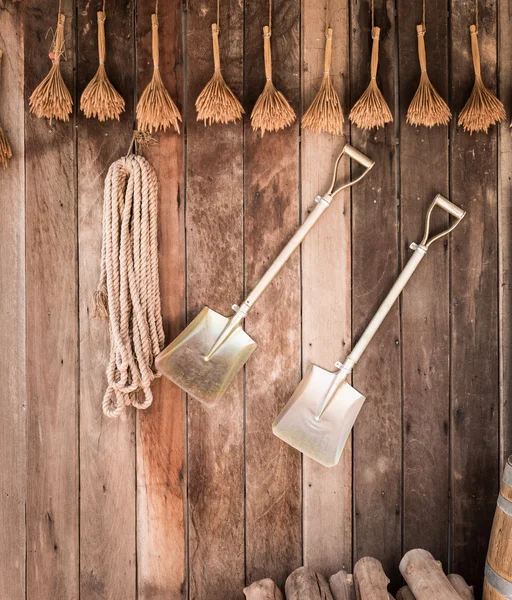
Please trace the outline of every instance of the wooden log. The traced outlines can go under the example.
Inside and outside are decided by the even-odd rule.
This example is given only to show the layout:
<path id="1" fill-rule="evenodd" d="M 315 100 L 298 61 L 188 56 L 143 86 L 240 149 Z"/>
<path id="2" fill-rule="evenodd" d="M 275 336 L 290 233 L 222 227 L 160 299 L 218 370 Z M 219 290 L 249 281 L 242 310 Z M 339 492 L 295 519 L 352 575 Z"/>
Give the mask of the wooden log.
<path id="1" fill-rule="evenodd" d="M 385 573 L 381 563 L 376 559 L 372 557 L 363 557 L 358 561 L 354 567 L 354 578 L 357 600 L 389 600 L 387 588 L 390 581 Z"/>
<path id="2" fill-rule="evenodd" d="M 443 600 L 461 600 L 459 596 L 444 573 L 440 562 L 435 560 L 431 553 L 422 549 L 413 549 L 405 554 L 400 563 L 399 568 L 401 573 L 411 590 L 417 600 L 431 600 L 434 598 L 439 598 Z"/>
<path id="3" fill-rule="evenodd" d="M 455 574 L 449 574 L 447 577 L 451 584 L 463 600 L 474 600 L 474 595 L 473 586 L 469 586 L 465 580 L 461 575 Z"/>
<path id="4" fill-rule="evenodd" d="M 396 596 L 396 600 L 415 600 L 415 598 L 412 592 L 408 586 L 402 586 L 398 591 Z"/>
<path id="5" fill-rule="evenodd" d="M 279 588 L 271 578 L 266 578 L 252 583 L 251 585 L 244 588 L 243 592 L 247 599 L 248 600 L 283 600 L 283 594 Z"/>
<path id="6" fill-rule="evenodd" d="M 290 574 L 286 580 L 285 587 L 285 592 L 286 600 L 334 600 L 328 583 L 324 576 L 307 567 L 299 567 Z"/>
<path id="7" fill-rule="evenodd" d="M 352 575 L 343 570 L 341 570 L 330 577 L 329 582 L 331 592 L 334 600 L 355 600 L 356 596 L 354 583 Z"/>
<path id="8" fill-rule="evenodd" d="M 503 473 L 500 492 L 494 518 L 489 545 L 485 570 L 484 593 L 483 600 L 494 600 L 512 597 L 512 592 L 512 456 L 510 456 L 506 463 Z"/>

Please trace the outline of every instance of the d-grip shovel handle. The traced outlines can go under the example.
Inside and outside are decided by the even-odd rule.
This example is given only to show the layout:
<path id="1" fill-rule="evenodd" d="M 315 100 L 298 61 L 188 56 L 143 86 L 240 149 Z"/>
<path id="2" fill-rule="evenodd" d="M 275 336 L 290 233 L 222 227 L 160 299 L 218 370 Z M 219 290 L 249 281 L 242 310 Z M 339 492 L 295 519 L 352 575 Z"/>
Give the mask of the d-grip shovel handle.
<path id="1" fill-rule="evenodd" d="M 438 193 L 430 206 L 426 215 L 424 235 L 420 243 L 412 243 L 411 247 L 414 252 L 395 282 L 384 300 L 344 363 L 337 362 L 335 366 L 340 369 L 322 402 L 316 416 L 318 421 L 339 387 L 347 378 L 370 342 L 419 264 L 427 252 L 431 244 L 451 232 L 460 223 L 466 212 Z M 431 214 L 436 206 L 441 208 L 454 217 L 453 223 L 445 230 L 430 238 L 430 230 Z"/>
<path id="2" fill-rule="evenodd" d="M 338 157 L 335 164 L 332 182 L 328 191 L 324 195 L 315 197 L 316 206 L 288 242 L 263 276 L 240 306 L 236 305 L 232 307 L 235 313 L 203 359 L 208 362 L 210 359 L 240 324 L 261 295 L 275 277 L 315 224 L 323 213 L 329 206 L 334 196 L 342 190 L 350 187 L 362 179 L 374 165 L 373 161 L 351 146 L 346 144 Z M 345 154 L 366 168 L 359 177 L 334 189 L 337 177 L 339 163 Z"/>

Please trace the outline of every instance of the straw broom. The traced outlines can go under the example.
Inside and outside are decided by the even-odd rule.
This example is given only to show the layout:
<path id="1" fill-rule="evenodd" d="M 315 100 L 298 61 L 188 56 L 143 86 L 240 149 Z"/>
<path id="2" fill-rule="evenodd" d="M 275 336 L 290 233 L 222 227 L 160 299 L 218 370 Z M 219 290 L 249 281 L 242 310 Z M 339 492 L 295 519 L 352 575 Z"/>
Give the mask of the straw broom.
<path id="1" fill-rule="evenodd" d="M 214 66 L 214 74 L 196 100 L 197 121 L 203 121 L 205 125 L 215 123 L 220 123 L 224 124 L 240 120 L 245 113 L 241 104 L 232 91 L 226 83 L 221 72 L 220 59 L 219 36 L 220 29 L 218 25 L 219 19 L 219 8 L 217 13 L 217 23 L 212 23 L 212 35 Z"/>
<path id="2" fill-rule="evenodd" d="M 376 78 L 378 67 L 378 60 L 380 29 L 379 27 L 372 26 L 372 37 L 373 41 L 371 59 L 371 79 L 369 84 L 365 91 L 353 107 L 348 117 L 354 124 L 363 129 L 382 128 L 385 124 L 393 121 L 393 116 L 376 82 Z M 372 15 L 373 13 L 373 2 L 372 4 Z"/>
<path id="3" fill-rule="evenodd" d="M 451 117 L 451 113 L 447 104 L 435 89 L 430 80 L 427 73 L 425 43 L 424 38 L 426 30 L 424 22 L 420 25 L 417 25 L 418 47 L 418 51 L 421 73 L 420 84 L 409 106 L 407 114 L 407 123 L 418 126 L 423 125 L 431 128 L 436 125 L 447 125 Z"/>
<path id="4" fill-rule="evenodd" d="M 0 162 L 5 170 L 7 166 L 8 161 L 12 156 L 12 151 L 8 140 L 4 131 L 0 126 Z M 3 51 L 0 49 L 0 66 L 1 64 L 3 55 Z"/>
<path id="5" fill-rule="evenodd" d="M 474 132 L 487 132 L 490 126 L 505 120 L 506 114 L 504 107 L 500 100 L 485 88 L 481 75 L 480 55 L 478 44 L 478 30 L 476 25 L 471 25 L 470 28 L 472 55 L 475 75 L 475 80 L 471 95 L 459 116 L 458 124 L 471 134 Z"/>
<path id="6" fill-rule="evenodd" d="M 180 131 L 179 123 L 182 119 L 179 111 L 164 85 L 159 68 L 159 49 L 158 16 L 157 11 L 152 17 L 152 55 L 154 68 L 152 79 L 142 94 L 137 106 L 136 113 L 139 129 L 142 131 L 150 134 L 154 132 L 165 131 L 169 128 L 173 128 L 178 134 Z"/>
<path id="7" fill-rule="evenodd" d="M 123 98 L 116 90 L 108 78 L 105 67 L 106 48 L 105 37 L 105 24 L 106 16 L 104 10 L 97 13 L 99 66 L 95 75 L 85 89 L 81 97 L 81 109 L 87 118 L 91 118 L 95 117 L 102 122 L 108 119 L 115 119 L 119 120 L 121 114 L 125 109 L 125 103 Z"/>
<path id="8" fill-rule="evenodd" d="M 324 62 L 324 73 L 322 82 L 318 92 L 310 106 L 302 118 L 302 126 L 318 133 L 325 132 L 335 135 L 341 133 L 344 120 L 343 113 L 338 95 L 334 87 L 330 77 L 330 70 L 332 54 L 332 28 L 328 27 L 326 34 L 326 42 Z"/>
<path id="9" fill-rule="evenodd" d="M 251 124 L 255 132 L 259 130 L 262 136 L 267 131 L 271 132 L 280 130 L 289 126 L 295 121 L 296 116 L 294 111 L 282 93 L 275 88 L 272 81 L 272 68 L 271 47 L 270 43 L 271 31 L 269 26 L 263 26 L 264 50 L 264 56 L 266 84 L 253 109 L 251 116 Z"/>
<path id="10" fill-rule="evenodd" d="M 64 52 L 64 28 L 65 16 L 60 13 L 60 8 L 59 6 L 58 22 L 56 31 L 49 56 L 52 61 L 52 67 L 48 74 L 34 91 L 29 99 L 30 111 L 40 118 L 48 118 L 51 126 L 53 119 L 65 121 L 69 121 L 69 116 L 72 111 L 73 101 L 70 93 L 64 82 L 60 69 L 60 60 Z"/>

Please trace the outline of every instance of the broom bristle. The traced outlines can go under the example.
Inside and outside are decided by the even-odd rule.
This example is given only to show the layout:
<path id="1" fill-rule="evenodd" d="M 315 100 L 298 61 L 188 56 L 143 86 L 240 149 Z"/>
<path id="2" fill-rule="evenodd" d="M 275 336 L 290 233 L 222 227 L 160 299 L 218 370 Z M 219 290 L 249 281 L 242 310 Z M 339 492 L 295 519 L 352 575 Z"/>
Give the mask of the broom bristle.
<path id="1" fill-rule="evenodd" d="M 180 131 L 179 123 L 182 119 L 179 110 L 165 87 L 158 68 L 154 70 L 152 80 L 145 89 L 141 97 L 137 106 L 137 118 L 140 130 L 151 134 L 160 130 L 165 131 L 169 128 L 173 127 L 178 134 Z"/>
<path id="2" fill-rule="evenodd" d="M 471 95 L 459 116 L 458 124 L 471 134 L 474 132 L 487 132 L 490 126 L 498 123 L 506 119 L 506 114 L 504 106 L 498 98 L 488 91 L 483 82 L 481 76 L 477 75 L 475 81 Z"/>
<path id="3" fill-rule="evenodd" d="M 4 130 L 0 126 L 0 162 L 3 166 L 4 170 L 7 167 L 7 163 L 10 158 L 12 158 L 12 150 Z"/>
<path id="4" fill-rule="evenodd" d="M 198 121 L 204 121 L 205 126 L 214 123 L 220 123 L 224 124 L 240 120 L 245 112 L 240 102 L 226 83 L 220 70 L 216 70 L 210 80 L 206 85 L 199 96 L 196 101 L 197 117 Z"/>
<path id="5" fill-rule="evenodd" d="M 317 133 L 325 132 L 334 135 L 341 134 L 344 118 L 339 97 L 330 78 L 329 74 L 325 74 L 320 88 L 312 103 L 302 118 L 302 123 L 303 127 L 308 128 Z"/>
<path id="6" fill-rule="evenodd" d="M 359 127 L 363 129 L 382 128 L 386 123 L 393 122 L 393 116 L 384 98 L 382 93 L 378 87 L 375 79 L 371 79 L 370 83 L 362 95 L 353 107 L 349 115 L 349 119 Z"/>
<path id="7" fill-rule="evenodd" d="M 447 104 L 435 89 L 430 80 L 426 71 L 421 74 L 420 84 L 409 106 L 407 114 L 407 123 L 417 126 L 421 125 L 431 127 L 438 125 L 447 125 L 451 117 L 451 112 Z"/>
<path id="8" fill-rule="evenodd" d="M 84 91 L 81 98 L 81 109 L 87 118 L 96 118 L 102 122 L 108 119 L 120 119 L 120 115 L 125 109 L 125 101 L 109 80 L 104 65 L 101 63 L 94 77 L 87 86 Z"/>
<path id="9" fill-rule="evenodd" d="M 69 116 L 72 111 L 73 101 L 70 93 L 64 82 L 60 69 L 60 59 L 63 54 L 64 42 L 64 28 L 65 16 L 59 13 L 57 29 L 53 45 L 53 51 L 49 54 L 52 61 L 52 66 L 48 74 L 34 91 L 29 99 L 30 111 L 40 118 L 48 118 L 51 124 L 54 118 L 58 120 L 69 121 Z"/>
<path id="10" fill-rule="evenodd" d="M 259 130 L 262 136 L 267 131 L 271 132 L 280 130 L 289 126 L 294 122 L 296 117 L 295 112 L 286 99 L 283 94 L 276 89 L 271 80 L 268 80 L 263 91 L 256 103 L 251 114 L 251 124 L 254 130 Z"/>

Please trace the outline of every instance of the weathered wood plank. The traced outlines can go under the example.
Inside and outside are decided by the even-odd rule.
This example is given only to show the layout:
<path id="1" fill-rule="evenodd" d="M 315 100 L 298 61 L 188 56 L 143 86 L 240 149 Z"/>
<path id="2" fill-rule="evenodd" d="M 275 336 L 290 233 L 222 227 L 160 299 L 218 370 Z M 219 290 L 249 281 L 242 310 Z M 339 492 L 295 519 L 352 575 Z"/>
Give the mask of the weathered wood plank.
<path id="1" fill-rule="evenodd" d="M 246 367 L 246 570 L 248 582 L 269 576 L 281 587 L 290 572 L 300 565 L 302 560 L 301 527 L 301 491 L 300 454 L 272 435 L 271 424 L 300 380 L 300 285 L 299 253 L 297 252 L 270 286 L 246 321 L 246 330 L 260 346 Z M 299 156 L 298 123 L 287 129 L 260 137 L 250 127 L 248 115 L 246 119 L 244 178 L 245 204 L 245 283 L 248 291 L 252 288 L 299 224 Z M 272 47 L 275 83 L 297 112 L 300 93 L 299 52 L 300 3 L 296 0 L 286 3 L 280 0 L 273 3 L 272 30 Z M 245 5 L 245 104 L 249 113 L 264 85 L 264 71 L 262 27 L 268 23 L 268 2 L 263 0 Z"/>
<path id="2" fill-rule="evenodd" d="M 398 582 L 398 564 L 401 552 L 401 405 L 400 317 L 397 304 L 392 310 L 354 371 L 353 380 L 355 387 L 367 397 L 354 429 L 354 490 L 355 512 L 354 535 L 354 560 L 366 555 L 373 556 L 381 561 L 394 587 Z M 355 127 L 351 128 L 352 144 L 377 162 L 367 179 L 352 189 L 352 299 L 353 307 L 352 336 L 356 341 L 396 278 L 399 265 L 400 248 L 397 219 L 396 148 L 395 124 L 388 124 L 383 130 L 365 132 Z M 371 40 L 369 3 L 352 0 L 351 51 L 351 96 L 353 105 L 368 84 Z M 395 53 L 395 2 L 376 5 L 375 22 L 381 29 L 378 81 L 389 106 L 393 109 L 395 101 L 394 85 L 397 60 Z"/>
<path id="3" fill-rule="evenodd" d="M 0 597 L 15 600 L 25 600 L 25 574 L 26 540 L 25 517 L 26 487 L 26 457 L 25 312 L 25 195 L 24 152 L 24 87 L 23 32 L 20 3 L 4 5 L 0 2 L 0 48 L 4 53 L 0 66 L 0 125 L 7 134 L 13 153 L 7 170 L 1 170 L 0 175 L 2 201 L 2 217 L 0 221 L 0 345 L 4 350 L 0 355 L 0 369 L 3 374 L 3 383 L 0 394 L 0 453 L 2 465 L 0 472 L 0 516 L 2 523 L 0 531 L 0 553 L 2 560 L 0 571 Z"/>
<path id="4" fill-rule="evenodd" d="M 451 140 L 451 199 L 468 210 L 468 215 L 454 234 L 450 243 L 452 304 L 451 381 L 451 447 L 452 461 L 451 570 L 470 580 L 483 571 L 499 482 L 499 451 L 498 424 L 499 390 L 497 299 L 497 140 L 495 127 L 486 134 L 467 135 L 460 128 L 453 126 Z M 452 38 L 452 105 L 460 110 L 469 96 L 473 82 L 473 68 L 471 58 L 469 26 L 474 21 L 474 2 L 451 2 Z M 479 37 L 483 80 L 492 90 L 496 72 L 496 3 L 480 4 Z M 475 591 L 476 597 L 482 593 L 480 585 Z"/>
<path id="5" fill-rule="evenodd" d="M 331 370 L 335 361 L 345 358 L 351 342 L 351 258 L 350 235 L 351 226 L 350 195 L 349 191 L 336 197 L 329 210 L 329 214 L 319 222 L 302 246 L 302 340 L 303 372 L 311 362 Z M 349 440 L 338 467 L 328 469 L 303 456 L 303 506 L 304 564 L 327 576 L 344 567 L 350 569 L 352 545 L 352 444 Z M 348 51 L 349 29 L 348 0 L 334 4 L 330 11 L 330 25 L 333 29 L 333 58 L 331 72 L 333 82 L 340 96 L 345 116 L 344 136 L 334 136 L 314 133 L 306 129 L 302 129 L 301 177 L 302 217 L 306 217 L 316 195 L 325 191 L 329 186 L 335 159 L 348 139 L 349 88 L 348 83 L 349 60 Z M 302 24 L 302 39 L 304 70 L 302 84 L 304 112 L 317 92 L 323 76 L 325 39 L 325 12 L 319 3 L 309 0 L 303 3 Z M 350 163 L 344 160 L 340 170 L 340 179 L 350 178 Z"/>
<path id="6" fill-rule="evenodd" d="M 510 455 L 512 446 L 512 410 L 511 406 L 512 382 L 512 318 L 512 284 L 511 280 L 512 248 L 512 190 L 510 185 L 512 178 L 512 140 L 510 134 L 510 116 L 511 108 L 509 100 L 512 96 L 512 80 L 510 66 L 510 57 L 512 57 L 512 41 L 509 34 L 512 26 L 512 13 L 508 3 L 501 1 L 498 5 L 498 54 L 501 58 L 498 63 L 498 76 L 500 96 L 505 102 L 509 118 L 499 126 L 498 147 L 498 215 L 499 263 L 499 311 L 500 343 L 500 402 L 501 422 L 500 437 L 501 442 L 500 457 L 500 472 L 502 472 L 506 459 Z"/>
<path id="7" fill-rule="evenodd" d="M 132 134 L 134 45 L 133 40 L 134 7 L 129 3 L 106 3 L 106 69 L 112 82 L 126 101 L 126 111 L 119 122 L 108 121 L 101 123 L 95 119 L 86 119 L 81 110 L 78 115 L 78 201 L 80 356 L 80 585 L 81 597 L 98 600 L 107 596 L 113 599 L 136 599 L 135 524 L 135 486 L 126 484 L 135 480 L 134 409 L 129 409 L 117 420 L 103 416 L 102 402 L 106 384 L 106 369 L 109 358 L 109 330 L 107 321 L 94 319 L 92 315 L 92 296 L 97 287 L 100 271 L 100 262 L 104 180 L 111 163 L 126 154 Z M 80 2 L 78 13 L 78 94 L 82 93 L 98 67 L 97 33 L 97 10 L 102 7 L 96 3 Z"/>
<path id="8" fill-rule="evenodd" d="M 187 234 L 187 316 L 192 319 L 205 304 L 226 315 L 231 314 L 231 304 L 241 299 L 243 290 L 243 137 L 241 123 L 208 127 L 196 122 L 195 100 L 213 73 L 211 25 L 216 19 L 216 4 L 192 0 L 188 3 L 187 24 L 187 56 L 189 66 L 187 88 L 188 105 L 186 230 Z M 244 424 L 243 377 L 241 372 L 216 407 L 208 409 L 193 399 L 189 399 L 188 464 L 189 563 L 190 598 L 202 600 L 225 600 L 241 597 L 245 581 L 244 538 Z M 233 91 L 242 97 L 243 13 L 238 1 L 233 0 L 221 6 L 220 40 L 221 62 L 224 76 Z"/>
<path id="9" fill-rule="evenodd" d="M 77 425 L 78 351 L 77 236 L 75 153 L 75 132 L 73 119 L 68 123 L 56 122 L 50 127 L 47 121 L 37 119 L 27 111 L 25 125 L 26 175 L 26 332 L 28 429 L 27 492 L 27 598 L 53 598 L 57 600 L 75 600 L 79 595 L 78 510 L 78 429 Z M 50 28 L 55 28 L 57 19 L 57 4 L 52 4 L 51 9 L 34 0 L 24 2 L 25 73 L 26 106 L 30 95 L 50 69 L 50 62 L 47 56 L 51 38 L 44 38 Z M 74 2 L 63 0 L 62 11 L 66 17 L 65 36 L 67 60 L 60 63 L 64 78 L 72 92 L 75 49 L 73 28 Z"/>
<path id="10" fill-rule="evenodd" d="M 447 244 L 435 243 L 405 289 L 402 298 L 402 349 L 404 462 L 403 517 L 403 552 L 419 547 L 427 549 L 447 567 L 448 549 L 449 488 L 449 412 L 450 408 L 449 333 L 449 256 Z M 399 42 L 401 246 L 403 265 L 411 255 L 409 244 L 422 238 L 425 214 L 436 193 L 448 194 L 448 127 L 412 127 L 406 123 L 407 109 L 419 83 L 420 69 L 418 61 L 416 25 L 422 22 L 421 2 L 411 10 L 411 4 L 403 0 L 398 1 Z M 448 23 L 446 5 L 442 0 L 428 2 L 425 39 L 429 77 L 445 100 L 448 96 Z M 436 209 L 431 227 L 444 228 L 448 222 L 447 215 Z"/>
<path id="11" fill-rule="evenodd" d="M 139 600 L 157 600 L 185 598 L 187 593 L 185 567 L 186 561 L 185 514 L 186 458 L 185 453 L 186 409 L 185 394 L 168 380 L 163 378 L 153 384 L 154 401 L 149 410 L 137 413 L 137 475 L 138 487 L 137 500 L 138 588 Z M 147 147 L 144 153 L 157 172 L 159 181 L 159 258 L 162 311 L 167 342 L 177 336 L 185 323 L 184 220 L 184 173 L 183 154 L 184 136 L 168 132 L 156 136 L 158 144 Z M 170 0 L 159 4 L 160 70 L 167 88 L 181 108 L 183 104 L 182 3 L 178 0 Z M 137 57 L 138 71 L 138 90 L 140 95 L 152 75 L 151 42 L 151 15 L 155 7 L 150 3 L 138 7 Z"/>

